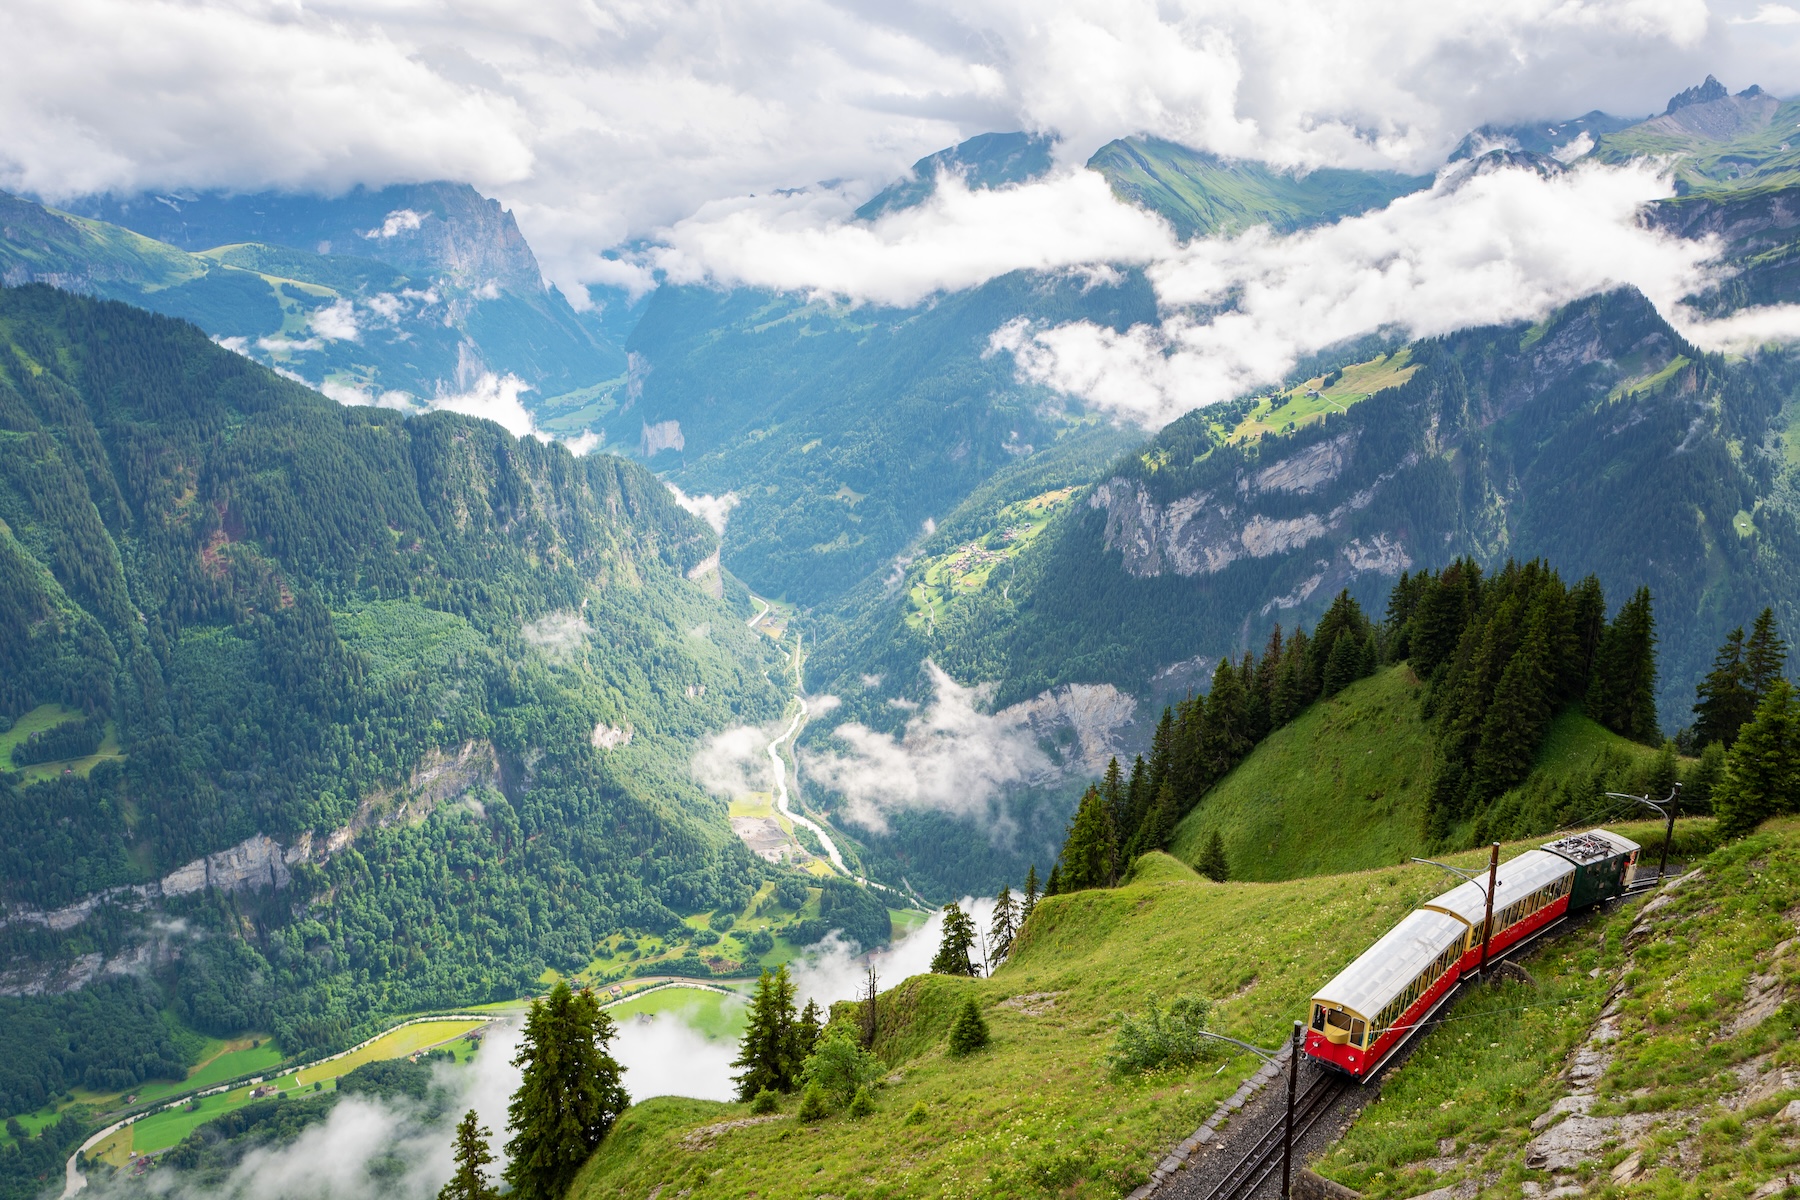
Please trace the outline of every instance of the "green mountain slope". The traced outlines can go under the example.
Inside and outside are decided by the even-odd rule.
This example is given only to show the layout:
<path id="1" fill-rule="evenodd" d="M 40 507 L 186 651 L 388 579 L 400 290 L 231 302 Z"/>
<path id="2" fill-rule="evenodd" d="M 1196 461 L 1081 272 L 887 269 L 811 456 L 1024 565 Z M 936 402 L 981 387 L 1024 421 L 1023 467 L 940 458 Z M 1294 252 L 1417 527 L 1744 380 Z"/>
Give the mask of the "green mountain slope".
<path id="1" fill-rule="evenodd" d="M 275 194 L 89 197 L 71 201 L 69 213 L 0 194 L 0 276 L 11 285 L 35 281 L 116 299 L 193 321 L 245 354 L 313 380 L 370 394 L 399 389 L 419 398 L 466 391 L 486 372 L 521 380 L 528 404 L 592 390 L 609 394 L 625 381 L 625 353 L 598 310 L 581 315 L 541 280 L 536 259 L 509 212 L 462 184 L 436 183 L 350 193 L 335 199 Z"/>
<path id="2" fill-rule="evenodd" d="M 1685 723 L 1694 685 L 1723 633 L 1772 603 L 1786 627 L 1796 627 L 1793 584 L 1800 561 L 1788 459 L 1781 440 L 1788 367 L 1778 355 L 1730 361 L 1688 348 L 1640 296 L 1624 293 L 1576 303 L 1542 324 L 1467 331 L 1411 346 L 1405 381 L 1294 419 L 1297 392 L 1189 415 L 1119 462 L 1021 555 L 1004 591 L 993 583 L 956 601 L 928 644 L 935 659 L 961 678 L 999 679 L 1002 705 L 1068 680 L 1107 681 L 1134 691 L 1172 667 L 1248 649 L 1272 619 L 1311 621 L 1340 587 L 1377 606 L 1401 569 L 1440 566 L 1459 553 L 1491 563 L 1542 556 L 1575 575 L 1596 572 L 1615 604 L 1641 582 L 1653 589 L 1661 644 L 1659 708 L 1666 729 Z M 1298 391 L 1328 388 L 1322 377 Z"/>
<path id="3" fill-rule="evenodd" d="M 889 186 L 856 210 L 857 218 L 871 221 L 887 213 L 916 206 L 934 194 L 940 174 L 956 175 L 970 189 L 988 189 L 1025 182 L 1046 173 L 1051 167 L 1051 140 L 1044 136 L 1015 132 L 981 134 L 955 146 L 922 158 L 913 165 L 910 177 Z"/>
<path id="4" fill-rule="evenodd" d="M 1424 822 L 1435 762 L 1434 730 L 1421 713 L 1421 684 L 1404 663 L 1352 685 L 1334 697 L 1317 702 L 1287 726 L 1274 732 L 1217 784 L 1181 822 L 1169 852 L 1186 863 L 1197 863 L 1212 833 L 1221 833 L 1234 879 L 1277 880 L 1380 867 L 1430 853 Z M 1571 709 L 1555 720 L 1531 780 L 1519 789 L 1553 787 L 1601 769 L 1614 771 L 1619 788 L 1628 787 L 1630 773 L 1653 764 L 1657 752 L 1614 734 Z"/>
<path id="5" fill-rule="evenodd" d="M 513 995 L 546 971 L 587 967 L 601 937 L 626 928 L 684 936 L 681 915 L 743 900 L 767 871 L 728 830 L 724 805 L 691 782 L 687 764 L 701 735 L 781 711 L 781 660 L 732 609 L 683 576 L 718 544 L 645 470 L 607 455 L 582 458 L 469 418 L 343 407 L 215 346 L 191 325 L 33 285 L 0 291 L 0 717 L 39 729 L 91 715 L 106 731 L 100 755 L 0 774 L 1 959 L 7 991 L 67 988 L 80 955 L 131 967 L 175 1014 L 204 1033 L 274 1030 L 287 1053 L 341 1042 L 379 1015 Z M 36 1047 L 24 1082 L 0 1094 L 13 1112 L 67 1083 Z M 111 888 L 114 902 L 48 922 L 42 914 Z"/>
<path id="6" fill-rule="evenodd" d="M 1262 223 L 1284 233 L 1382 207 L 1397 197 L 1427 187 L 1432 177 L 1329 168 L 1299 174 L 1280 171 L 1258 162 L 1226 159 L 1154 137 L 1131 137 L 1106 144 L 1086 164 L 1103 175 L 1120 198 L 1153 210 L 1170 220 L 1181 238 L 1235 233 Z"/>
<path id="7" fill-rule="evenodd" d="M 675 1099 L 654 1099 L 631 1108 L 589 1163 L 571 1196 L 586 1200 L 688 1188 L 694 1197 L 847 1195 L 1112 1197 L 1130 1191 L 1259 1064 L 1242 1052 L 1142 1075 L 1114 1075 L 1105 1062 L 1123 1015 L 1141 1016 L 1150 998 L 1198 997 L 1216 1004 L 1210 1028 L 1267 1046 L 1281 1043 L 1310 995 L 1402 914 L 1447 886 L 1436 868 L 1411 865 L 1282 883 L 1210 884 L 1160 854 L 1141 859 L 1134 879 L 1120 887 L 1051 898 L 1040 904 L 1012 957 L 989 979 L 917 976 L 881 993 L 876 1051 L 890 1073 L 876 1094 L 876 1112 L 858 1121 L 839 1112 L 810 1127 L 797 1123 L 791 1099 L 776 1120 L 747 1122 L 748 1106 Z M 1463 1027 L 1432 1035 L 1408 1071 L 1406 1121 L 1464 1128 L 1488 1110 L 1422 1112 L 1417 1088 L 1464 1088 L 1494 1080 L 1508 1055 L 1551 1061 L 1572 1047 L 1605 999 L 1622 956 L 1615 930 L 1600 956 L 1590 948 L 1533 968 L 1553 991 L 1535 1014 L 1489 1013 L 1521 1032 L 1506 1054 L 1482 1054 L 1484 1076 L 1449 1079 L 1441 1043 L 1461 1044 Z M 953 1014 L 971 996 L 993 1030 L 990 1047 L 962 1060 L 949 1056 L 944 1043 Z M 1532 1107 L 1527 1121 L 1556 1097 L 1554 1075 L 1538 1067 L 1504 1098 L 1509 1114 Z M 1716 941 L 1708 946 L 1742 979 L 1747 961 Z M 1390 1162 L 1420 1143 L 1416 1135 L 1398 1145 L 1376 1142 Z M 857 1021 L 857 1004 L 834 1005 L 833 1020 Z M 1378 1168 L 1359 1155 L 1355 1178 L 1366 1181 Z M 1486 860 L 1478 851 L 1452 860 L 1468 868 Z M 1436 1144 L 1427 1141 L 1409 1162 L 1429 1158 Z M 1352 1159 L 1329 1168 L 1348 1175 Z M 1617 826 L 1642 838 L 1643 826 Z"/>
<path id="8" fill-rule="evenodd" d="M 1651 158 L 1670 164 L 1682 193 L 1716 193 L 1751 188 L 1790 187 L 1800 182 L 1800 153 L 1791 134 L 1800 122 L 1800 98 L 1782 101 L 1754 87 L 1732 97 L 1719 90 L 1720 94 L 1706 101 L 1684 105 L 1662 115 L 1601 137 L 1594 153 L 1599 160 L 1612 163 Z"/>

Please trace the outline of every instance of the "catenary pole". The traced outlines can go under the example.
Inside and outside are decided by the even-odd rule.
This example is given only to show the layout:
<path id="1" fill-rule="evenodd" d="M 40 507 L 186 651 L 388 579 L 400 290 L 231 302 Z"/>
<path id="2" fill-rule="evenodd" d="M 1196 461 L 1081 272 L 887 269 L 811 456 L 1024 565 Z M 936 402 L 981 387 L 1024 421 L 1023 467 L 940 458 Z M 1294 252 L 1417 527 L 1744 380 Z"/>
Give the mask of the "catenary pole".
<path id="1" fill-rule="evenodd" d="M 1486 891 L 1486 912 L 1483 931 L 1482 952 L 1479 973 L 1485 980 L 1489 959 L 1489 948 L 1492 930 L 1494 897 L 1497 881 L 1497 871 L 1501 843 L 1497 841 L 1492 844 L 1488 887 Z"/>
<path id="2" fill-rule="evenodd" d="M 1285 1120 L 1281 1195 L 1284 1200 L 1290 1200 L 1291 1188 L 1291 1164 L 1293 1144 L 1293 1129 L 1302 1036 L 1302 1021 L 1294 1021 L 1290 1046 L 1287 1096 Z"/>

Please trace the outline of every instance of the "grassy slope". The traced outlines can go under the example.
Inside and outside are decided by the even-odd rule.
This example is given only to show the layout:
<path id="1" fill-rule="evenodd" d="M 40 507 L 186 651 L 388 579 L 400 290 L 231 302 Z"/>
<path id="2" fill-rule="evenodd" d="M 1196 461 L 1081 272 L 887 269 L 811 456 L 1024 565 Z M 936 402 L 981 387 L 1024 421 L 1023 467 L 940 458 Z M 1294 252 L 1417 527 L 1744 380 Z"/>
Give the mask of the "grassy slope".
<path id="1" fill-rule="evenodd" d="M 1429 185 L 1430 177 L 1327 168 L 1301 175 L 1285 173 L 1255 161 L 1231 161 L 1156 138 L 1134 137 L 1111 142 L 1096 152 L 1086 165 L 1102 174 L 1121 198 L 1147 207 L 1169 219 L 1181 236 L 1232 234 L 1258 224 L 1268 223 L 1281 233 L 1381 207 L 1399 196 Z"/>
<path id="2" fill-rule="evenodd" d="M 1623 1138 L 1577 1177 L 1589 1182 L 1588 1194 L 1683 1200 L 1705 1196 L 1767 1194 L 1760 1186 L 1791 1171 L 1800 1154 L 1775 1116 L 1800 1092 L 1771 1073 L 1800 1066 L 1799 1012 L 1791 1001 L 1754 1029 L 1732 1033 L 1757 972 L 1781 982 L 1790 998 L 1800 980 L 1800 959 L 1777 953 L 1795 934 L 1795 905 L 1800 902 L 1800 822 L 1787 818 L 1710 855 L 1700 876 L 1677 891 L 1649 928 L 1626 940 L 1638 904 L 1597 919 L 1527 961 L 1537 989 L 1513 982 L 1466 995 L 1408 1063 L 1388 1076 L 1379 1098 L 1319 1168 L 1373 1198 L 1410 1196 L 1464 1179 L 1484 1178 L 1484 1196 L 1518 1196 L 1527 1180 L 1549 1189 L 1549 1176 L 1523 1166 L 1530 1123 L 1568 1090 L 1559 1074 L 1610 995 L 1617 995 L 1619 1033 L 1609 1070 L 1600 1080 L 1594 1116 L 1653 1113 L 1658 1124 L 1640 1139 Z M 1643 1172 L 1621 1190 L 1603 1174 L 1636 1150 L 1642 1155 Z M 1754 1101 L 1740 1090 L 1745 1080 L 1759 1080 L 1765 1094 Z M 1445 1138 L 1456 1150 L 1438 1158 Z"/>
<path id="3" fill-rule="evenodd" d="M 1281 880 L 1332 871 L 1363 870 L 1427 853 L 1421 831 L 1433 764 L 1431 732 L 1419 713 L 1419 683 L 1405 665 L 1387 669 L 1310 708 L 1287 727 L 1271 735 L 1180 823 L 1170 851 L 1185 862 L 1196 862 L 1211 832 L 1220 831 L 1234 877 L 1250 880 Z M 1554 723 L 1536 768 L 1557 778 L 1586 768 L 1602 746 L 1612 745 L 1637 758 L 1655 752 L 1615 736 L 1578 713 L 1568 711 Z"/>
<path id="4" fill-rule="evenodd" d="M 838 1114 L 813 1127 L 782 1120 L 684 1141 L 697 1128 L 748 1116 L 747 1106 L 668 1098 L 651 1099 L 629 1111 L 570 1194 L 578 1200 L 692 1190 L 692 1196 L 1018 1196 L 1023 1195 L 1116 1196 L 1136 1185 L 1172 1143 L 1189 1134 L 1256 1064 L 1248 1055 L 1142 1078 L 1113 1079 L 1105 1064 L 1120 1010 L 1141 1011 L 1147 996 L 1198 994 L 1220 1001 L 1215 1028 L 1269 1045 L 1279 1041 L 1311 992 L 1360 950 L 1366 939 L 1344 937 L 1345 928 L 1379 931 L 1445 884 L 1433 868 L 1413 866 L 1294 882 L 1211 884 L 1165 855 L 1142 859 L 1136 878 L 1122 888 L 1057 897 L 1042 904 L 1017 955 L 989 980 L 918 976 L 883 995 L 880 1053 L 899 1078 L 879 1091 L 876 1114 L 859 1123 Z M 947 1058 L 942 1042 L 954 1009 L 970 994 L 978 999 L 994 1035 L 991 1048 L 965 1061 Z M 923 1120 L 908 1124 L 908 1112 L 923 1104 Z"/>
<path id="5" fill-rule="evenodd" d="M 1639 126 L 1603 136 L 1595 156 L 1602 161 L 1618 163 L 1641 158 L 1658 158 L 1670 162 L 1678 180 L 1689 190 L 1712 194 L 1792 186 L 1800 180 L 1800 151 L 1791 135 L 1800 119 L 1800 100 L 1788 100 L 1781 105 L 1768 125 L 1722 143 L 1688 135 L 1662 133 Z"/>

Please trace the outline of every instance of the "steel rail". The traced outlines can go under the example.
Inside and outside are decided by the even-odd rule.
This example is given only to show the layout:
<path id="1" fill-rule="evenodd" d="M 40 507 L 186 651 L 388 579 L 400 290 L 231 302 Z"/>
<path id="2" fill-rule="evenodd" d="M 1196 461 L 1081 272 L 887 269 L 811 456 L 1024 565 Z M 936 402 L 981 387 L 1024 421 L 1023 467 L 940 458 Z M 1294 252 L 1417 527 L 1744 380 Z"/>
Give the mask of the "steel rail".
<path id="1" fill-rule="evenodd" d="M 1226 1174 L 1208 1195 L 1205 1200 L 1240 1200 L 1251 1195 L 1279 1166 L 1284 1144 L 1284 1121 L 1276 1118 L 1249 1150 Z M 1348 1079 L 1318 1070 L 1296 1102 L 1294 1137 L 1296 1143 L 1310 1130 L 1351 1083 Z"/>

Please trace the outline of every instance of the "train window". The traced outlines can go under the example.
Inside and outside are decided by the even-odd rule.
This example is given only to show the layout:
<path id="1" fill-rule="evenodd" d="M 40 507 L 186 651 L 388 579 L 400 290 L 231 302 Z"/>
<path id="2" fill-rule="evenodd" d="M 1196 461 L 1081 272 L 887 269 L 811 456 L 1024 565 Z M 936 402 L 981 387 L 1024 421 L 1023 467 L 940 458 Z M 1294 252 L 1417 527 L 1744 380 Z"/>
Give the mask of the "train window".
<path id="1" fill-rule="evenodd" d="M 1323 1007 L 1319 1005 L 1314 1005 L 1312 1027 L 1316 1031 L 1322 1032 L 1324 1028 L 1325 1016 Z"/>
<path id="2" fill-rule="evenodd" d="M 1353 1019 L 1350 1028 L 1350 1040 L 1353 1045 L 1362 1046 L 1365 1030 L 1365 1023 L 1360 1019 Z"/>
<path id="3" fill-rule="evenodd" d="M 1353 1028 L 1353 1020 L 1348 1014 L 1338 1010 L 1333 1010 L 1325 1014 L 1326 1024 L 1333 1028 L 1347 1030 Z"/>

